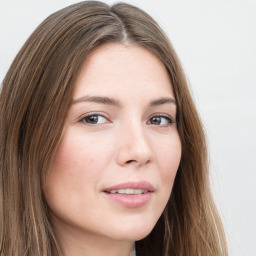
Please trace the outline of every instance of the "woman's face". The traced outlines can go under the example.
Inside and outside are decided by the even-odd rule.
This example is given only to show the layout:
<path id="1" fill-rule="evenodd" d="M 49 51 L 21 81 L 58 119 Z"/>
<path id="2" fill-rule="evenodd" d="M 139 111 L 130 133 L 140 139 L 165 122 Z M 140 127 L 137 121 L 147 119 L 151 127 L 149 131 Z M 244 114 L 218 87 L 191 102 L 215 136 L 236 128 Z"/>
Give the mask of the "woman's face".
<path id="1" fill-rule="evenodd" d="M 51 217 L 58 234 L 62 236 L 66 234 L 78 234 L 96 238 L 102 237 L 113 240 L 124 241 L 133 241 L 141 239 L 150 233 L 163 211 L 170 196 L 174 180 L 179 164 L 181 156 L 181 146 L 176 124 L 176 106 L 171 84 L 166 69 L 159 59 L 142 47 L 117 44 L 106 44 L 93 51 L 83 64 L 75 83 L 75 91 L 73 101 L 66 121 L 66 125 L 61 142 L 46 180 L 43 186 L 46 200 L 51 210 Z"/>

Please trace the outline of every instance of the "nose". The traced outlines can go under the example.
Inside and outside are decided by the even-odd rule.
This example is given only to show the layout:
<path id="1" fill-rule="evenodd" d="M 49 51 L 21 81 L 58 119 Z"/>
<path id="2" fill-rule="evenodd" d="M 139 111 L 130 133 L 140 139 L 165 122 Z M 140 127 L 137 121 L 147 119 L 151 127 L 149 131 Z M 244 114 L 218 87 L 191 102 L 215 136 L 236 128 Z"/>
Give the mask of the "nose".
<path id="1" fill-rule="evenodd" d="M 153 152 L 151 148 L 150 142 L 147 138 L 147 137 L 143 128 L 143 127 L 142 123 L 141 125 L 128 125 L 130 126 L 124 128 L 120 133 L 118 144 L 117 163 L 122 166 L 130 165 L 134 165 L 138 167 L 145 165 L 149 163 L 153 160 Z"/>

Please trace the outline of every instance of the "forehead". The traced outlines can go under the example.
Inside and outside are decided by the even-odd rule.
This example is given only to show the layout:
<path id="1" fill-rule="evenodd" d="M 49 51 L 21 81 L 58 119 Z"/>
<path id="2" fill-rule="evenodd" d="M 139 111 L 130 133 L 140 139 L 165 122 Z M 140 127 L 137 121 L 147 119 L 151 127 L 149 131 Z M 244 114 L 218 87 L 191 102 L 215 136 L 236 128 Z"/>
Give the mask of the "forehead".
<path id="1" fill-rule="evenodd" d="M 75 98 L 81 96 L 84 94 L 97 94 L 101 93 L 114 94 L 141 94 L 141 96 L 146 93 L 153 92 L 157 94 L 160 93 L 166 93 L 173 96 L 172 87 L 168 73 L 163 63 L 152 53 L 143 47 L 134 45 L 126 45 L 114 43 L 110 43 L 101 46 L 95 49 L 85 60 L 81 67 L 75 82 Z"/>

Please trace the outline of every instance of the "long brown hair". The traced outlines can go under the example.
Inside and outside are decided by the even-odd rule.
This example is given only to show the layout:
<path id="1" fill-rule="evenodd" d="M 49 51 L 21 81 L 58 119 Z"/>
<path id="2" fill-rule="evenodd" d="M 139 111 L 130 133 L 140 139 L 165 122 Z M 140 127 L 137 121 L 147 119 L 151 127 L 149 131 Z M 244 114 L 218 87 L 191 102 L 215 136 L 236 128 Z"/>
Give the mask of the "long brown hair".
<path id="1" fill-rule="evenodd" d="M 95 1 L 85 1 L 65 8 L 49 16 L 31 35 L 14 60 L 3 82 L 0 99 L 0 249 L 1 255 L 29 256 L 40 255 L 48 256 L 55 255 L 59 248 L 48 213 L 41 186 L 42 180 L 47 172 L 60 141 L 65 121 L 72 99 L 74 87 L 74 80 L 81 64 L 94 48 L 108 42 L 123 43 L 127 42 L 142 46 L 155 54 L 165 65 L 169 73 L 177 103 L 177 120 L 178 130 L 182 145 L 182 156 L 171 196 L 165 209 L 153 230 L 146 238 L 136 242 L 137 256 L 200 256 L 227 256 L 227 252 L 225 238 L 221 222 L 213 201 L 209 185 L 208 160 L 204 132 L 188 88 L 185 76 L 177 56 L 170 42 L 158 25 L 148 14 L 133 6 L 122 3 L 111 6 Z"/>

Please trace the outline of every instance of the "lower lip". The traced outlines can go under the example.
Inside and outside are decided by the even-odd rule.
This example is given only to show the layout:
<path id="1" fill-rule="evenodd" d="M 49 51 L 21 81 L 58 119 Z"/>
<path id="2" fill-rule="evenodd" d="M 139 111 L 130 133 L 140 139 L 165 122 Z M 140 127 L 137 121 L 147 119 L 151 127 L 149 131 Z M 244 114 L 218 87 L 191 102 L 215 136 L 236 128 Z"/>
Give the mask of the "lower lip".
<path id="1" fill-rule="evenodd" d="M 128 208 L 138 208 L 143 206 L 151 199 L 152 193 L 153 192 L 149 192 L 142 194 L 134 194 L 136 195 L 120 194 L 117 193 L 113 194 L 104 192 L 105 195 L 112 200 Z"/>

